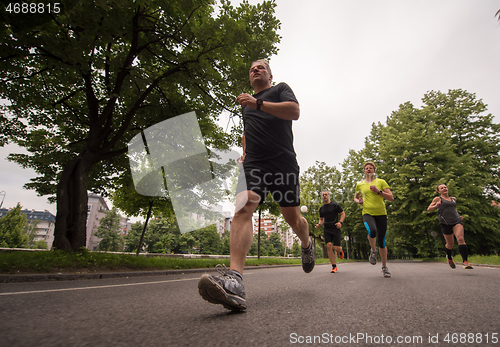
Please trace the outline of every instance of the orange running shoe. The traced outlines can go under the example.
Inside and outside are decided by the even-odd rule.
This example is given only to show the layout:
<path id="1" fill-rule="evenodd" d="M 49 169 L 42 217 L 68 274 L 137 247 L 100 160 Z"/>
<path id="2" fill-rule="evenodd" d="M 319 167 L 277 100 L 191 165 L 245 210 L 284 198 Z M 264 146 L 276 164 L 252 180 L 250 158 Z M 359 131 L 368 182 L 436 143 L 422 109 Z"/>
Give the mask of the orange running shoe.
<path id="1" fill-rule="evenodd" d="M 338 255 L 340 259 L 344 259 L 344 253 L 342 249 L 339 254 L 338 252 Z"/>
<path id="2" fill-rule="evenodd" d="M 337 266 L 335 265 L 333 265 L 331 271 L 331 273 L 336 273 L 338 270 Z"/>
<path id="3" fill-rule="evenodd" d="M 473 267 L 467 262 L 469 261 L 464 261 L 463 264 L 463 268 L 466 269 L 473 269 Z"/>
<path id="4" fill-rule="evenodd" d="M 448 263 L 451 268 L 454 269 L 456 268 L 456 266 L 453 260 L 454 259 L 447 258 Z"/>

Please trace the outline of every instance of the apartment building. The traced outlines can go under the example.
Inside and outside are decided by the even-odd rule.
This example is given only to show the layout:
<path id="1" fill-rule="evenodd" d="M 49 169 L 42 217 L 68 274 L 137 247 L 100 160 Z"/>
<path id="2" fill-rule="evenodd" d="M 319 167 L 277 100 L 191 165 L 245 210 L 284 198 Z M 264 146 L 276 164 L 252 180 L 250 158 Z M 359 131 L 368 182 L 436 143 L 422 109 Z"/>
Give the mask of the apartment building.
<path id="1" fill-rule="evenodd" d="M 49 249 L 51 249 L 54 238 L 55 221 L 55 217 L 52 213 L 47 210 L 42 211 L 30 210 L 24 209 L 26 210 L 21 210 L 21 214 L 25 215 L 27 219 L 29 232 L 32 232 L 36 235 L 33 240 L 35 242 L 40 240 L 44 240 L 46 242 Z M 8 213 L 11 209 L 2 208 L 0 211 L 0 217 L 2 217 Z"/>
<path id="2" fill-rule="evenodd" d="M 101 239 L 94 235 L 98 229 L 100 219 L 106 215 L 106 212 L 110 210 L 104 198 L 100 196 L 93 193 L 88 193 L 88 209 L 86 227 L 86 249 L 96 251 Z M 128 218 L 124 217 L 120 217 L 120 232 L 125 236 L 129 227 L 130 229 L 130 223 L 128 223 Z"/>

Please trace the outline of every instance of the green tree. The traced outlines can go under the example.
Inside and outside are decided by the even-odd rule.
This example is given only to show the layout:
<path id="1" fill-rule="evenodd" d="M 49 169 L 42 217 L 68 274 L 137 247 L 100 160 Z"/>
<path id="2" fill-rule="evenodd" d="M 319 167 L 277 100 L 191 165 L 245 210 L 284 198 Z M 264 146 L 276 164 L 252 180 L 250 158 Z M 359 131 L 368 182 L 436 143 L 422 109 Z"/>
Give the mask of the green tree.
<path id="1" fill-rule="evenodd" d="M 292 253 L 294 257 L 300 257 L 302 252 L 300 244 L 298 242 L 294 242 L 293 247 L 292 245 L 291 253 Z"/>
<path id="2" fill-rule="evenodd" d="M 223 235 L 221 247 L 221 253 L 219 254 L 225 255 L 229 255 L 230 253 L 230 230 L 225 230 L 224 234 Z M 249 254 L 252 255 L 256 255 L 256 253 L 254 254 L 252 254 L 252 250 L 250 250 Z"/>
<path id="3" fill-rule="evenodd" d="M 317 229 L 316 226 L 319 221 L 319 209 L 323 204 L 321 192 L 326 189 L 330 194 L 331 200 L 336 202 L 343 206 L 347 198 L 347 193 L 342 183 L 342 177 L 340 171 L 335 167 L 328 166 L 325 162 L 321 162 L 317 161 L 315 166 L 308 168 L 300 177 L 301 195 L 301 203 L 308 207 L 308 212 L 302 214 L 308 222 L 309 228 L 309 235 L 321 245 L 323 249 L 323 257 L 327 257 L 326 248 L 322 229 Z"/>
<path id="4" fill-rule="evenodd" d="M 274 232 L 269 235 L 269 236 L 266 241 L 266 242 L 268 246 L 268 255 L 271 256 L 284 256 L 285 249 L 285 245 L 281 239 L 281 234 L 277 233 L 278 232 Z"/>
<path id="5" fill-rule="evenodd" d="M 87 210 L 87 190 L 106 196 L 117 187 L 117 180 L 127 169 L 127 143 L 140 131 L 166 119 L 195 110 L 208 148 L 228 148 L 237 138 L 226 135 L 215 121 L 222 111 L 239 112 L 234 98 L 243 90 L 248 90 L 248 68 L 250 61 L 277 53 L 276 45 L 280 39 L 276 32 L 280 24 L 274 16 L 275 1 L 265 1 L 261 4 L 251 5 L 244 0 L 236 9 L 228 1 L 202 0 L 113 0 L 103 1 L 61 0 L 61 13 L 34 16 L 16 15 L 4 16 L 1 27 L 2 41 L 0 56 L 0 97 L 8 100 L 9 104 L 3 105 L 0 120 L 0 144 L 12 141 L 25 148 L 30 154 L 10 154 L 9 159 L 36 171 L 38 176 L 24 186 L 57 201 L 57 209 L 54 248 L 75 251 L 86 244 L 85 226 Z"/>
<path id="6" fill-rule="evenodd" d="M 130 229 L 126 235 L 124 237 L 124 243 L 125 241 L 124 250 L 126 252 L 132 252 L 137 251 L 139 247 L 139 243 L 142 233 L 144 225 L 144 224 L 140 222 L 135 222 L 137 223 L 132 224 Z M 142 251 L 144 247 L 141 247 Z"/>
<path id="7" fill-rule="evenodd" d="M 216 225 L 210 225 L 203 228 L 194 231 L 186 234 L 192 234 L 192 235 L 196 241 L 196 245 L 198 250 L 200 254 L 221 254 L 222 248 L 222 241 L 220 236 L 217 230 Z"/>
<path id="8" fill-rule="evenodd" d="M 180 252 L 180 248 L 179 244 L 181 235 L 174 218 L 171 216 L 167 218 L 163 217 L 153 219 L 148 225 L 144 237 L 142 249 L 147 253 L 176 253 Z M 138 222 L 133 224 L 129 233 L 125 237 L 125 251 L 130 252 L 134 252 L 137 250 L 143 229 L 143 223 Z M 187 241 L 184 238 L 183 241 Z"/>
<path id="9" fill-rule="evenodd" d="M 26 216 L 21 213 L 21 205 L 18 203 L 15 208 L 7 212 L 4 216 L 0 218 L 0 247 L 11 248 L 21 248 L 25 247 L 28 241 L 28 236 L 25 232 L 27 221 Z"/>
<path id="10" fill-rule="evenodd" d="M 500 249 L 500 233 L 496 225 L 499 217 L 498 210 L 491 206 L 491 201 L 499 194 L 500 144 L 500 125 L 492 123 L 492 114 L 485 115 L 486 105 L 473 94 L 460 90 L 450 90 L 447 94 L 430 91 L 422 99 L 424 106 L 420 109 L 415 109 L 411 103 L 405 103 L 388 118 L 385 126 L 377 125 L 372 130 L 372 135 L 369 140 L 375 154 L 378 174 L 388 182 L 395 197 L 393 202 L 387 204 L 389 217 L 389 232 L 387 238 L 390 251 L 398 251 L 398 247 L 402 247 L 412 254 L 426 257 L 435 254 L 434 242 L 430 234 L 432 230 L 440 231 L 435 213 L 427 213 L 427 208 L 435 194 L 435 187 L 440 183 L 447 183 L 452 196 L 456 196 L 459 200 L 458 209 L 464 219 L 466 238 L 471 253 L 491 254 L 495 250 Z"/>
<path id="11" fill-rule="evenodd" d="M 32 248 L 39 249 L 46 249 L 44 250 L 48 249 L 48 246 L 46 242 L 44 241 L 46 240 L 41 239 L 39 240 L 34 243 L 34 247 Z"/>
<path id="12" fill-rule="evenodd" d="M 38 221 L 30 221 L 32 222 L 27 222 L 27 223 L 23 231 L 28 237 L 28 242 L 27 240 L 26 247 L 29 248 L 37 248 L 35 238 L 38 236 L 37 231 Z"/>
<path id="13" fill-rule="evenodd" d="M 124 245 L 124 241 L 122 233 L 122 229 L 120 225 L 120 216 L 118 211 L 115 206 L 111 210 L 106 212 L 104 217 L 101 218 L 99 222 L 99 226 L 95 234 L 96 237 L 102 238 L 97 248 L 98 251 L 117 251 L 122 250 Z"/>

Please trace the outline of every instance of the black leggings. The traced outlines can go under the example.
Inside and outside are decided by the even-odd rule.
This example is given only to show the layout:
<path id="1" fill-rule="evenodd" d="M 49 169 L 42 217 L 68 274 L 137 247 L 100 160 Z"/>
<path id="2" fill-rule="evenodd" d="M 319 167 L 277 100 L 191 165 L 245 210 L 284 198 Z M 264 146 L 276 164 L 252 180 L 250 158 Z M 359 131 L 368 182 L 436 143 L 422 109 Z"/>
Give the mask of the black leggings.
<path id="1" fill-rule="evenodd" d="M 385 249 L 386 245 L 385 238 L 386 240 L 387 222 L 387 215 L 372 216 L 366 213 L 363 217 L 364 224 L 368 232 L 370 238 L 378 237 L 378 246 Z"/>

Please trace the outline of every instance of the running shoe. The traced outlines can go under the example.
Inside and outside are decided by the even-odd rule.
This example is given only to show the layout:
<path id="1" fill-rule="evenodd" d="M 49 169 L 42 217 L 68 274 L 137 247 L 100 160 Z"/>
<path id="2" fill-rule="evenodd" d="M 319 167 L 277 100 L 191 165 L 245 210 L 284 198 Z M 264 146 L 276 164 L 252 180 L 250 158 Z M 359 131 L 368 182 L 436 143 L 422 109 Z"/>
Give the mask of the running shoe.
<path id="1" fill-rule="evenodd" d="M 344 259 L 344 253 L 342 249 L 338 254 L 338 255 L 340 259 Z"/>
<path id="2" fill-rule="evenodd" d="M 205 274 L 200 278 L 198 285 L 199 293 L 203 299 L 213 304 L 220 304 L 232 311 L 241 311 L 247 308 L 246 304 L 244 288 L 241 277 L 237 272 L 228 269 L 223 265 L 217 265 L 216 269 L 222 276 L 216 276 Z"/>
<path id="3" fill-rule="evenodd" d="M 378 254 L 377 250 L 371 250 L 369 261 L 371 263 L 369 264 L 376 265 L 377 261 L 377 252 Z"/>
<path id="4" fill-rule="evenodd" d="M 332 266 L 331 273 L 335 273 L 339 270 L 338 269 L 336 265 L 334 266 Z"/>
<path id="5" fill-rule="evenodd" d="M 473 267 L 467 262 L 469 261 L 464 261 L 463 264 L 463 269 L 473 269 Z"/>
<path id="6" fill-rule="evenodd" d="M 302 249 L 302 267 L 304 272 L 306 273 L 310 273 L 313 269 L 315 265 L 315 256 L 313 250 L 312 241 L 310 237 L 309 241 L 309 245 L 308 248 L 305 248 L 301 247 Z"/>
<path id="7" fill-rule="evenodd" d="M 456 266 L 453 260 L 454 259 L 447 258 L 448 263 L 451 268 L 454 269 L 456 268 Z"/>
<path id="8" fill-rule="evenodd" d="M 392 276 L 391 275 L 387 267 L 388 266 L 384 266 L 382 267 L 383 277 L 384 277 L 388 278 Z"/>

